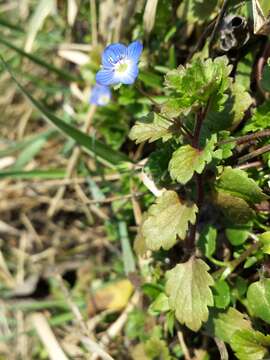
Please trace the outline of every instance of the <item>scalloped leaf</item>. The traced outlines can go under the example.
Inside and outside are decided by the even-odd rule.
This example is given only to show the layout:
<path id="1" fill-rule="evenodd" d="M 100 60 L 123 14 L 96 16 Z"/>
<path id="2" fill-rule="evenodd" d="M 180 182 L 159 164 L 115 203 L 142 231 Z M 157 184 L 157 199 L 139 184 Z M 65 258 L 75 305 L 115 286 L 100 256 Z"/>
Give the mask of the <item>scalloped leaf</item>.
<path id="1" fill-rule="evenodd" d="M 268 199 L 268 196 L 262 192 L 260 188 L 254 180 L 248 177 L 247 173 L 245 171 L 238 169 L 234 169 L 230 167 L 225 167 L 217 183 L 217 187 L 230 194 L 238 197 L 248 202 L 253 203 L 259 203 L 264 200 Z"/>
<path id="2" fill-rule="evenodd" d="M 174 246 L 177 241 L 178 236 L 181 240 L 185 239 L 189 224 L 189 223 L 194 224 L 196 220 L 196 214 L 198 210 L 196 204 L 192 203 L 188 203 L 181 200 L 175 191 L 165 191 L 148 210 L 145 221 L 143 222 L 142 229 L 142 233 L 146 248 L 152 250 L 158 250 L 161 248 L 167 250 Z M 142 244 L 142 238 L 139 238 L 137 245 Z"/>
<path id="3" fill-rule="evenodd" d="M 232 195 L 222 190 L 218 190 L 214 195 L 213 200 L 223 213 L 227 219 L 233 222 L 233 224 L 245 224 L 253 218 L 254 214 L 253 210 L 252 210 L 247 202 L 243 199 Z"/>
<path id="4" fill-rule="evenodd" d="M 244 314 L 243 314 L 237 310 L 231 307 L 226 313 L 219 313 L 218 318 L 214 319 L 214 330 L 215 336 L 216 336 L 220 339 L 225 342 L 230 343 L 232 337 L 236 331 L 241 330 L 247 330 L 252 329 L 250 321 L 246 319 Z"/>
<path id="5" fill-rule="evenodd" d="M 231 348 L 235 351 L 236 355 L 239 360 L 260 360 L 264 358 L 267 353 L 268 355 L 268 349 L 266 348 L 270 346 L 270 335 L 265 335 L 258 331 L 253 330 L 240 330 L 236 331 L 232 338 L 231 343 Z"/>
<path id="6" fill-rule="evenodd" d="M 211 276 L 208 272 L 209 268 L 207 264 L 202 260 L 191 257 L 186 263 L 178 264 L 171 270 L 166 273 L 167 278 L 166 291 L 169 296 L 169 303 L 171 307 L 175 312 L 176 317 L 181 324 L 184 324 L 193 331 L 198 331 L 202 325 L 203 322 L 207 321 L 209 313 L 208 306 L 213 306 L 214 302 L 212 293 L 210 287 L 214 285 L 214 282 Z"/>
<path id="7" fill-rule="evenodd" d="M 208 59 L 204 61 L 199 58 L 194 59 L 192 62 L 185 67 L 181 66 L 177 69 L 168 72 L 165 78 L 165 84 L 170 91 L 170 95 L 167 102 L 163 106 L 163 112 L 170 116 L 176 117 L 181 114 L 186 114 L 192 109 L 206 106 L 210 98 L 212 103 L 215 103 L 215 108 L 219 108 L 227 99 L 227 95 L 223 95 L 230 85 L 229 75 L 231 71 L 231 67 L 228 63 L 228 59 L 224 56 L 213 59 Z"/>
<path id="8" fill-rule="evenodd" d="M 252 313 L 255 317 L 258 317 L 269 324 L 270 324 L 270 279 L 262 279 L 262 280 L 252 283 L 249 287 L 247 293 L 247 297 L 248 305 Z"/>
<path id="9" fill-rule="evenodd" d="M 238 83 L 233 83 L 230 87 L 228 94 L 228 98 L 223 107 L 216 108 L 216 102 L 211 102 L 207 112 L 206 118 L 204 119 L 202 127 L 202 131 L 208 135 L 211 133 L 229 129 L 239 123 L 243 118 L 246 111 L 252 103 L 252 99 L 248 92 L 246 92 L 244 86 Z"/>
<path id="10" fill-rule="evenodd" d="M 211 162 L 212 159 L 216 141 L 216 136 L 212 136 L 212 137 L 207 143 L 204 149 L 200 150 L 189 145 L 182 146 L 174 152 L 171 160 L 169 164 L 169 169 L 172 179 L 184 185 L 190 180 L 195 172 L 201 174 L 207 164 Z"/>
<path id="11" fill-rule="evenodd" d="M 257 107 L 253 115 L 247 122 L 243 130 L 242 129 L 243 133 L 254 132 L 255 132 L 259 130 L 263 130 L 267 128 L 269 128 L 270 106 L 270 101 L 266 101 L 266 102 L 261 105 L 262 106 Z"/>
<path id="12" fill-rule="evenodd" d="M 132 128 L 129 135 L 130 139 L 134 141 L 138 144 L 145 141 L 153 142 L 159 139 L 162 139 L 164 143 L 172 137 L 172 132 L 168 129 L 172 126 L 172 122 L 171 122 L 156 114 L 149 114 L 151 115 L 142 119 L 138 120 Z"/>

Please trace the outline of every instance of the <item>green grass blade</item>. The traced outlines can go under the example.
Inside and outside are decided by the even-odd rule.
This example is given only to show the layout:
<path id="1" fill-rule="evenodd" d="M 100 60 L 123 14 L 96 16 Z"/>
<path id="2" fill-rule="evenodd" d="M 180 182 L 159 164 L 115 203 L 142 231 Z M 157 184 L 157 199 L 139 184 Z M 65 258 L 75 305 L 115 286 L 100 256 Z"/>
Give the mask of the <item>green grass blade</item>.
<path id="1" fill-rule="evenodd" d="M 36 109 L 40 112 L 44 119 L 48 121 L 54 125 L 59 130 L 65 135 L 75 140 L 78 144 L 82 146 L 86 152 L 93 156 L 99 161 L 108 166 L 115 168 L 123 162 L 131 162 L 129 158 L 122 153 L 112 149 L 112 148 L 98 140 L 93 137 L 89 136 L 50 113 L 43 105 L 33 98 L 30 94 L 19 82 L 15 77 L 7 64 L 4 59 L 0 55 L 0 61 L 5 69 L 7 70 L 21 91 Z"/>
<path id="2" fill-rule="evenodd" d="M 34 142 L 38 141 L 39 139 L 43 139 L 47 140 L 56 134 L 58 132 L 54 129 L 50 129 L 39 133 L 38 134 L 33 136 L 29 136 L 19 141 L 13 142 L 11 144 L 7 144 L 6 148 L 2 150 L 0 150 L 0 158 L 3 157 L 8 156 L 15 153 L 15 152 L 23 150 L 29 146 Z"/>
<path id="3" fill-rule="evenodd" d="M 58 179 L 62 179 L 65 177 L 66 171 L 65 169 L 50 169 L 46 170 L 33 170 L 29 171 L 17 170 L 4 170 L 0 171 L 0 179 L 6 178 L 15 179 L 25 180 L 32 179 L 40 179 L 47 180 Z"/>
<path id="4" fill-rule="evenodd" d="M 15 163 L 12 167 L 15 171 L 15 169 L 18 170 L 24 168 L 41 150 L 45 144 L 46 143 L 46 139 L 42 138 L 39 138 L 33 142 L 20 153 L 17 158 Z"/>
<path id="5" fill-rule="evenodd" d="M 4 20 L 1 16 L 0 18 L 0 26 L 2 26 L 10 29 L 11 30 L 19 32 L 24 33 L 24 30 L 20 27 L 18 25 L 11 23 L 5 19 Z"/>
<path id="6" fill-rule="evenodd" d="M 0 43 L 1 43 L 11 49 L 18 53 L 20 55 L 27 58 L 37 64 L 55 73 L 59 76 L 67 80 L 72 81 L 81 81 L 82 79 L 74 75 L 69 72 L 59 68 L 51 64 L 46 62 L 42 59 L 39 57 L 30 53 L 25 52 L 24 50 L 18 47 L 10 42 L 6 40 L 2 37 L 0 37 Z"/>

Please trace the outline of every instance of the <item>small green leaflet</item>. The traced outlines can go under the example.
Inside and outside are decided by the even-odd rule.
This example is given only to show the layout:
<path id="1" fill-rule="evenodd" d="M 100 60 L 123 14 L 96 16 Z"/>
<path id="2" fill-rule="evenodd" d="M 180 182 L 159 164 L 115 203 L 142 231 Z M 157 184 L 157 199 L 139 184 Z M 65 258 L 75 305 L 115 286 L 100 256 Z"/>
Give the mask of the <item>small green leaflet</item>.
<path id="1" fill-rule="evenodd" d="M 159 139 L 162 139 L 164 143 L 172 137 L 172 133 L 169 129 L 173 124 L 173 123 L 156 114 L 151 114 L 148 117 L 138 120 L 131 130 L 129 135 L 130 139 L 134 141 L 138 144 L 145 141 L 153 142 Z"/>
<path id="2" fill-rule="evenodd" d="M 227 100 L 227 95 L 223 95 L 229 87 L 231 81 L 230 80 L 229 75 L 231 71 L 231 67 L 228 63 L 228 59 L 224 56 L 223 57 L 219 57 L 214 60 L 210 59 L 203 61 L 199 58 L 194 59 L 192 62 L 185 67 L 181 66 L 178 69 L 168 72 L 165 78 L 165 84 L 169 91 L 168 101 L 166 102 L 161 110 L 169 116 L 177 117 L 181 114 L 188 114 L 191 110 L 206 106 L 211 97 L 211 102 L 215 102 L 215 108 L 218 109 Z"/>
<path id="3" fill-rule="evenodd" d="M 214 196 L 213 201 L 220 209 L 229 221 L 230 220 L 233 224 L 245 224 L 249 222 L 254 216 L 254 212 L 249 205 L 245 200 L 239 197 L 234 196 L 222 190 L 217 189 L 217 191 Z"/>
<path id="4" fill-rule="evenodd" d="M 216 249 L 216 245 L 217 231 L 212 225 L 208 224 L 202 229 L 202 230 L 197 244 L 199 248 L 206 257 L 209 258 L 213 255 Z"/>
<path id="5" fill-rule="evenodd" d="M 212 290 L 213 290 L 213 292 L 215 307 L 221 309 L 225 309 L 229 306 L 230 302 L 230 288 L 228 284 L 225 280 L 220 279 L 216 281 L 214 286 Z"/>
<path id="6" fill-rule="evenodd" d="M 172 179 L 184 185 L 190 180 L 195 172 L 201 174 L 207 164 L 211 162 L 216 141 L 216 136 L 212 136 L 210 140 L 207 143 L 204 149 L 200 150 L 189 145 L 182 146 L 174 152 L 171 160 L 169 164 L 169 169 Z"/>
<path id="7" fill-rule="evenodd" d="M 252 313 L 255 317 L 258 317 L 269 324 L 270 324 L 270 279 L 260 279 L 262 280 L 252 283 L 249 287 L 247 293 L 247 297 L 248 305 Z"/>
<path id="8" fill-rule="evenodd" d="M 208 272 L 209 268 L 207 264 L 202 260 L 191 257 L 186 263 L 178 264 L 171 270 L 166 273 L 167 280 L 166 285 L 166 291 L 169 296 L 169 303 L 171 307 L 175 312 L 176 317 L 181 324 L 184 324 L 193 331 L 198 331 L 202 325 L 203 322 L 207 321 L 209 313 L 208 310 L 208 306 L 213 306 L 214 302 L 212 293 L 210 287 L 214 285 L 214 282 L 211 276 Z"/>
<path id="9" fill-rule="evenodd" d="M 247 122 L 243 130 L 243 133 L 253 132 L 266 129 L 270 127 L 269 121 L 270 113 L 270 101 L 266 101 L 266 102 L 261 105 L 262 106 L 257 107 L 252 117 Z"/>
<path id="10" fill-rule="evenodd" d="M 231 307 L 226 313 L 219 313 L 218 318 L 214 319 L 214 328 L 215 336 L 216 336 L 220 339 L 225 342 L 230 343 L 232 337 L 237 330 L 247 330 L 251 329 L 251 325 L 250 321 L 246 319 L 244 314 L 243 314 L 237 310 Z"/>
<path id="11" fill-rule="evenodd" d="M 264 200 L 265 200 L 269 197 L 264 194 L 260 188 L 253 179 L 249 178 L 246 172 L 242 170 L 238 169 L 234 169 L 230 167 L 225 167 L 219 179 L 217 184 L 217 188 L 229 193 L 229 194 L 240 198 L 248 202 L 253 203 L 259 203 Z"/>
<path id="12" fill-rule="evenodd" d="M 231 348 L 235 351 L 236 355 L 239 360 L 259 360 L 263 359 L 268 352 L 267 347 L 270 347 L 270 335 L 266 336 L 260 332 L 253 330 L 238 330 L 233 336 L 231 342 Z"/>
<path id="13" fill-rule="evenodd" d="M 174 246 L 177 241 L 178 236 L 181 240 L 185 239 L 189 224 L 189 223 L 194 224 L 196 220 L 196 214 L 198 210 L 196 204 L 192 203 L 188 203 L 181 200 L 175 191 L 165 191 L 156 201 L 156 203 L 151 206 L 145 216 L 145 219 L 142 225 L 142 235 L 147 249 L 152 250 L 158 250 L 161 248 L 167 250 Z"/>
<path id="14" fill-rule="evenodd" d="M 223 341 L 228 343 L 232 348 L 235 352 L 238 359 L 241 360 L 259 360 L 264 358 L 267 353 L 267 349 L 270 345 L 270 335 L 266 336 L 260 332 L 253 329 L 249 320 L 246 319 L 244 314 L 233 308 L 231 308 L 225 313 L 218 314 L 218 318 L 214 319 L 214 332 L 217 337 Z"/>
<path id="15" fill-rule="evenodd" d="M 216 108 L 216 102 L 211 102 L 207 112 L 207 114 L 202 127 L 202 131 L 213 133 L 223 130 L 229 130 L 232 126 L 236 126 L 243 118 L 246 110 L 249 108 L 252 103 L 252 99 L 248 92 L 245 90 L 244 86 L 236 82 L 237 83 L 232 83 L 228 92 L 228 97 L 224 105 L 220 108 Z"/>

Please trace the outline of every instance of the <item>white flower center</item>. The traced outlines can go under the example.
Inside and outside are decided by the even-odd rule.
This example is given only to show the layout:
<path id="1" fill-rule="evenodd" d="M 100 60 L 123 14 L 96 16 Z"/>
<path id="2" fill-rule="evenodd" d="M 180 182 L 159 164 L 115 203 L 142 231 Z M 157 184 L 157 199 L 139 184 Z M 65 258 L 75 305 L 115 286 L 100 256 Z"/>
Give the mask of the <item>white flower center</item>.
<path id="1" fill-rule="evenodd" d="M 127 59 L 121 59 L 115 66 L 115 71 L 121 74 L 123 74 L 128 71 L 131 64 L 131 61 Z"/>
<path id="2" fill-rule="evenodd" d="M 109 100 L 110 102 L 110 97 L 107 95 L 102 95 L 101 97 L 100 95 L 99 102 L 101 105 L 105 105 L 108 104 Z"/>

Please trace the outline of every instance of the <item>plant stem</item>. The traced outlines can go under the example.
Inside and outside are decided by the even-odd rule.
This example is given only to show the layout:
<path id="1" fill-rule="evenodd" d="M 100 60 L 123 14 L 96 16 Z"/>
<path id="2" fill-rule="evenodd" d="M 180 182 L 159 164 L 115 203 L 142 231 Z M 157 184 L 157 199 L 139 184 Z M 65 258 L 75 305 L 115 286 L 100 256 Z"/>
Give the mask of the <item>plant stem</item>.
<path id="1" fill-rule="evenodd" d="M 250 255 L 261 247 L 261 243 L 260 241 L 256 241 L 247 249 L 236 259 L 235 259 L 230 262 L 228 267 L 219 269 L 220 270 L 215 271 L 212 275 L 214 278 L 218 278 L 220 276 L 229 269 L 229 273 L 231 273 L 243 262 L 247 259 Z"/>
<path id="2" fill-rule="evenodd" d="M 239 158 L 238 161 L 239 164 L 243 163 L 253 158 L 268 152 L 270 152 L 270 145 L 268 144 L 258 149 Z"/>
<path id="3" fill-rule="evenodd" d="M 270 129 L 266 129 L 266 130 L 259 131 L 255 133 L 246 135 L 232 139 L 229 139 L 221 141 L 217 143 L 217 146 L 233 142 L 235 142 L 238 144 L 240 144 L 254 140 L 259 138 L 266 137 L 270 136 Z"/>
<path id="4" fill-rule="evenodd" d="M 204 110 L 200 109 L 200 110 L 197 115 L 197 119 L 193 137 L 192 146 L 198 149 L 199 149 L 200 135 L 201 130 L 203 122 L 204 119 L 207 112 L 208 106 L 208 104 Z M 198 214 L 197 217 L 195 224 L 191 226 L 190 232 L 190 236 L 187 238 L 186 245 L 186 249 L 189 254 L 191 254 L 194 252 L 195 248 L 196 235 L 198 220 Z M 196 174 L 197 197 L 197 204 L 199 211 L 203 203 L 204 194 L 203 183 L 203 175 L 201 174 Z"/>

